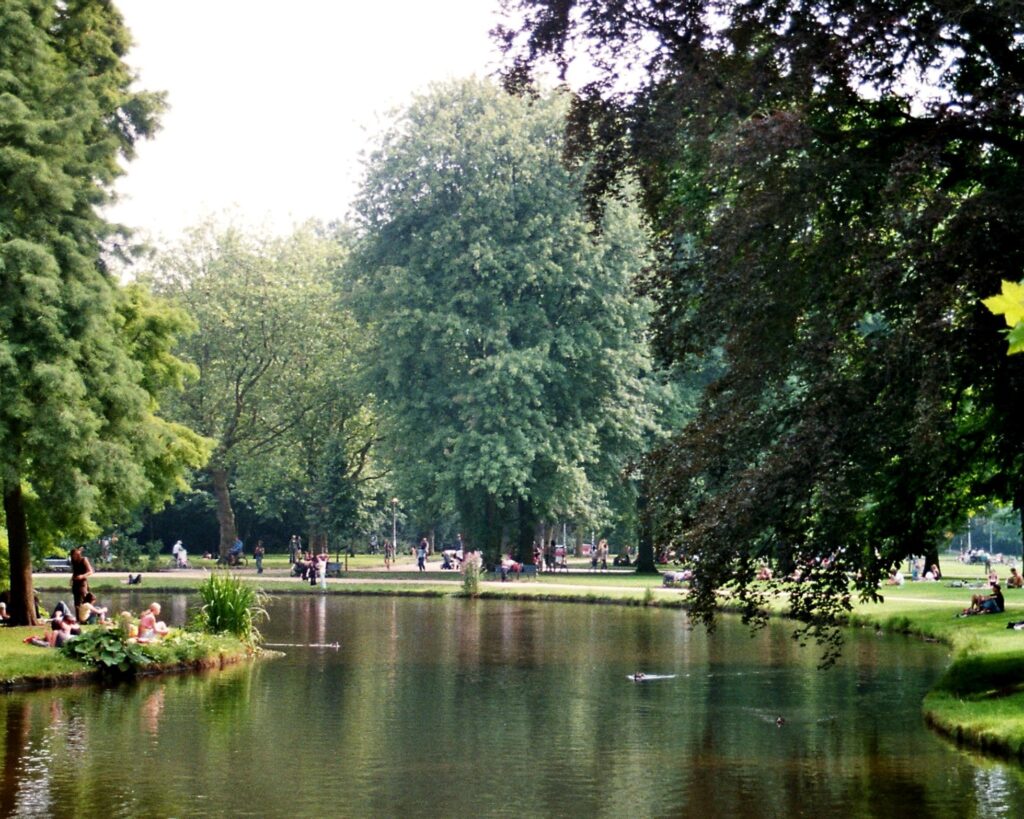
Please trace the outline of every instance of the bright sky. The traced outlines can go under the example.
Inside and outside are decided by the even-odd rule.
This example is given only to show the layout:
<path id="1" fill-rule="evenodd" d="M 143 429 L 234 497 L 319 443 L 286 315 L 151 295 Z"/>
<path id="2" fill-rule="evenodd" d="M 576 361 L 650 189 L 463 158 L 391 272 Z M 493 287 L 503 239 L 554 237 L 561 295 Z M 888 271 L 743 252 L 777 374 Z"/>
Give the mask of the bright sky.
<path id="1" fill-rule="evenodd" d="M 128 58 L 145 89 L 167 91 L 170 108 L 155 139 L 142 144 L 117 189 L 123 200 L 108 211 L 108 217 L 157 237 L 171 238 L 208 215 L 285 230 L 292 224 L 313 217 L 326 220 L 345 217 L 361 176 L 360 156 L 387 121 L 387 114 L 434 81 L 491 73 L 498 65 L 498 54 L 487 34 L 498 20 L 499 0 L 231 0 L 116 0 L 136 43 Z"/>

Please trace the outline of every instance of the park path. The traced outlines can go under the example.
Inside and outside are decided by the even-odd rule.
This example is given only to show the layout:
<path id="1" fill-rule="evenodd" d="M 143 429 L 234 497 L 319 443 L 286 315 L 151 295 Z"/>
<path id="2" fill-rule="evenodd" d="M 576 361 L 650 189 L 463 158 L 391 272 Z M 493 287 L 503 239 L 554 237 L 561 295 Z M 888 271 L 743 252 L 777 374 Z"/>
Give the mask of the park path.
<path id="1" fill-rule="evenodd" d="M 428 570 L 413 577 L 408 576 L 410 572 L 415 572 L 415 563 L 397 570 L 395 577 L 381 577 L 376 572 L 385 570 L 373 570 L 375 577 L 361 577 L 362 572 L 357 570 L 342 578 L 327 578 L 328 588 L 350 585 L 372 584 L 417 585 L 436 585 L 440 582 L 448 582 L 456 586 L 458 574 L 436 568 L 432 572 L 428 566 Z M 144 590 L 147 585 L 154 586 L 160 584 L 161 579 L 191 579 L 202 580 L 210 574 L 208 569 L 192 568 L 188 569 L 173 569 L 150 573 L 143 573 L 143 585 L 131 589 Z M 288 571 L 279 569 L 266 571 L 258 576 L 252 567 L 241 570 L 238 574 L 245 579 L 258 579 L 269 584 L 280 584 L 297 581 Z M 630 587 L 620 585 L 597 583 L 570 583 L 557 583 L 556 588 L 578 591 L 607 592 L 631 591 Z M 505 582 L 490 580 L 482 580 L 483 586 L 534 589 L 553 588 L 544 582 L 518 579 Z M 93 576 L 98 580 L 104 579 L 119 580 L 127 586 L 128 572 L 102 572 Z M 669 594 L 683 592 L 678 588 L 651 586 L 653 592 Z M 590 572 L 575 572 L 581 576 L 595 576 Z M 52 572 L 36 576 L 53 577 Z M 642 591 L 641 587 L 635 587 L 634 591 Z"/>

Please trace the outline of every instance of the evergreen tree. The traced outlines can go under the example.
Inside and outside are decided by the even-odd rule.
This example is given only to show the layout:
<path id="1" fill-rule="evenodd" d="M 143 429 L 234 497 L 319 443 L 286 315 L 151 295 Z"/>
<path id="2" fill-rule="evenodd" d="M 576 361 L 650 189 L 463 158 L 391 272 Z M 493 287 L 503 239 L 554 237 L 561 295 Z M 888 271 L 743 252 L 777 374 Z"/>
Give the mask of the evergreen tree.
<path id="1" fill-rule="evenodd" d="M 156 502 L 178 485 L 184 467 L 201 463 L 205 456 L 202 439 L 157 417 L 154 393 L 185 373 L 169 352 L 174 336 L 187 326 L 181 314 L 161 308 L 138 289 L 122 290 L 103 264 L 102 247 L 116 248 L 121 234 L 101 218 L 98 208 L 110 199 L 112 183 L 121 172 L 120 160 L 132 158 L 135 141 L 152 133 L 161 104 L 159 96 L 131 90 L 133 76 L 122 59 L 130 43 L 120 15 L 110 3 L 99 0 L 8 0 L 0 6 L 0 477 L 9 545 L 13 618 L 22 624 L 33 621 L 30 541 L 43 545 L 61 535 L 84 537 L 144 502 Z"/>

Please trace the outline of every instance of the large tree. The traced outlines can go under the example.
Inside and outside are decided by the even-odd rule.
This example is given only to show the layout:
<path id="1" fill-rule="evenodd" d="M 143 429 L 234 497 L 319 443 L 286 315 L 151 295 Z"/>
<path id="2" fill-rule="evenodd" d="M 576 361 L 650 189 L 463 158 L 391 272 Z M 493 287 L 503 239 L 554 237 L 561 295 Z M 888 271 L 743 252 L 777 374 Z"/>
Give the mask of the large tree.
<path id="1" fill-rule="evenodd" d="M 521 558 L 532 560 L 530 545 L 542 519 L 607 520 L 611 488 L 621 483 L 631 458 L 641 451 L 644 431 L 652 424 L 643 381 L 649 369 L 642 336 L 646 318 L 644 301 L 631 299 L 630 288 L 645 259 L 645 238 L 635 209 L 612 201 L 600 227 L 588 224 L 580 204 L 582 175 L 561 165 L 564 98 L 515 99 L 486 82 L 465 81 L 436 88 L 413 102 L 370 159 L 365 185 L 357 207 L 363 237 L 349 264 L 361 281 L 359 302 L 374 337 L 369 381 L 380 400 L 403 504 L 411 498 L 425 520 L 455 510 L 470 540 L 493 560 L 504 540 L 514 543 Z"/>
<path id="2" fill-rule="evenodd" d="M 200 330 L 185 343 L 181 354 L 197 368 L 199 376 L 170 408 L 176 417 L 217 442 L 207 470 L 217 503 L 220 554 L 226 554 L 237 536 L 232 493 L 238 487 L 259 510 L 274 511 L 260 496 L 267 493 L 287 495 L 305 507 L 311 528 L 325 530 L 324 520 L 338 521 L 331 509 L 350 500 L 340 496 L 342 484 L 352 493 L 367 473 L 373 433 L 360 396 L 352 392 L 349 374 L 359 340 L 353 320 L 337 308 L 333 292 L 333 272 L 343 256 L 338 238 L 312 225 L 283 238 L 258 239 L 241 231 L 207 224 L 197 228 L 178 246 L 159 255 L 151 278 L 156 289 L 191 314 Z"/>
<path id="3" fill-rule="evenodd" d="M 591 79 L 576 99 L 570 132 L 573 148 L 595 162 L 591 185 L 598 192 L 627 167 L 641 180 L 645 204 L 660 237 L 660 264 L 647 283 L 657 302 L 656 343 L 664 359 L 679 363 L 721 348 L 727 371 L 710 389 L 697 420 L 656 460 L 654 495 L 667 531 L 698 557 L 702 582 L 693 598 L 697 612 L 711 618 L 718 588 L 734 584 L 754 612 L 760 598 L 749 582 L 758 561 L 774 558 L 786 572 L 800 563 L 804 582 L 790 586 L 796 614 L 820 625 L 832 622 L 850 605 L 848 575 L 867 596 L 896 560 L 932 549 L 941 530 L 988 498 L 1024 505 L 1024 426 L 1018 420 L 1024 392 L 1024 364 L 1003 354 L 996 321 L 979 303 L 1005 280 L 1019 280 L 1024 254 L 1018 235 L 1024 203 L 1024 22 L 1019 3 L 917 2 L 654 2 L 521 0 L 522 27 L 503 32 L 512 60 L 510 81 L 521 85 L 539 60 L 550 56 L 566 70 L 586 51 Z"/>
<path id="4" fill-rule="evenodd" d="M 130 43 L 121 18 L 110 3 L 97 0 L 9 0 L 0 5 L 0 476 L 9 546 L 13 618 L 21 624 L 34 621 L 30 543 L 94 534 L 97 527 L 141 504 L 160 500 L 180 482 L 183 468 L 203 462 L 203 442 L 183 428 L 163 422 L 156 414 L 155 392 L 181 377 L 182 369 L 169 352 L 174 335 L 186 327 L 186 318 L 155 305 L 141 290 L 122 290 L 104 265 L 102 248 L 115 249 L 121 236 L 96 210 L 111 198 L 111 185 L 122 171 L 121 160 L 132 158 L 135 142 L 154 131 L 160 97 L 131 89 L 133 76 L 123 59 Z"/>

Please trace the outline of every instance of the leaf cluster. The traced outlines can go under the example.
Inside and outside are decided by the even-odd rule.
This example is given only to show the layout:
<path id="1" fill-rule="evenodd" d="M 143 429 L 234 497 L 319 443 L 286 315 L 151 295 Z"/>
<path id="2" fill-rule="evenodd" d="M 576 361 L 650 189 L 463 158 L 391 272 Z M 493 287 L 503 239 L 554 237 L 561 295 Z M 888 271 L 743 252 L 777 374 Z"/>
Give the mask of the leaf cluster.
<path id="1" fill-rule="evenodd" d="M 643 284 L 655 303 L 654 342 L 661 358 L 679 367 L 721 351 L 724 373 L 707 389 L 695 420 L 652 458 L 652 501 L 664 542 L 684 547 L 698 565 L 697 613 L 710 620 L 722 588 L 738 594 L 756 618 L 762 586 L 752 581 L 759 563 L 770 560 L 784 576 L 799 569 L 801 580 L 788 586 L 795 613 L 825 635 L 850 606 L 851 592 L 871 597 L 888 569 L 906 555 L 931 551 L 939 536 L 982 497 L 1023 505 L 1024 430 L 1014 417 L 1024 397 L 1024 371 L 999 349 L 995 320 L 979 303 L 1005 280 L 1019 280 L 1024 258 L 1016 236 L 1024 203 L 1024 114 L 1019 90 L 1024 79 L 1024 18 L 1017 3 L 952 4 L 941 2 L 650 2 L 525 0 L 513 4 L 523 24 L 499 32 L 510 58 L 509 82 L 520 87 L 539 62 L 550 57 L 567 73 L 575 60 L 589 59 L 598 77 L 579 90 L 570 115 L 570 150 L 593 161 L 591 189 L 601 192 L 626 170 L 638 178 L 657 240 L 658 261 Z"/>
<path id="2" fill-rule="evenodd" d="M 608 518 L 608 495 L 654 425 L 645 380 L 652 370 L 642 337 L 648 303 L 632 296 L 631 287 L 647 258 L 643 223 L 628 202 L 612 202 L 600 227 L 589 223 L 579 201 L 584 175 L 561 164 L 565 99 L 557 94 L 528 101 L 509 96 L 487 82 L 465 81 L 435 88 L 412 103 L 370 158 L 358 207 L 360 237 L 349 263 L 353 303 L 371 338 L 367 384 L 380 401 L 393 463 L 401 466 L 402 495 L 438 516 L 455 507 L 464 519 L 472 512 L 474 532 L 501 530 L 503 517 L 530 508 L 524 520 L 560 515 L 592 520 Z"/>
<path id="3" fill-rule="evenodd" d="M 251 647 L 262 641 L 257 623 L 269 616 L 265 607 L 268 597 L 259 589 L 245 583 L 239 578 L 229 573 L 214 572 L 200 584 L 198 591 L 203 603 L 195 625 L 202 631 L 213 634 L 226 633 L 234 635 Z"/>

